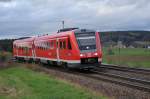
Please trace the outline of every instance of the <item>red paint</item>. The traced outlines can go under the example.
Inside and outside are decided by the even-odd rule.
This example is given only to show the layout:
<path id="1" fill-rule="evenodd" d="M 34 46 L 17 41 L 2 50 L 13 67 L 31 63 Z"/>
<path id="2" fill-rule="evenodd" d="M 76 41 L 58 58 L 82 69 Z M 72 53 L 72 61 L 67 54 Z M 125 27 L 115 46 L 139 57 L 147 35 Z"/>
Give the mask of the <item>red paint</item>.
<path id="1" fill-rule="evenodd" d="M 57 54 L 57 47 L 58 49 L 59 55 L 59 59 L 64 60 L 76 60 L 80 61 L 80 58 L 90 58 L 95 57 L 102 58 L 102 53 L 100 39 L 99 34 L 100 33 L 96 32 L 96 50 L 95 52 L 81 53 L 80 52 L 76 39 L 74 32 L 74 30 L 70 31 L 69 31 L 53 34 L 55 35 L 47 35 L 38 37 L 34 37 L 21 40 L 17 40 L 13 42 L 13 55 L 14 57 L 18 57 L 25 56 L 27 58 L 36 59 L 45 58 L 49 60 L 55 59 L 56 60 L 58 59 Z M 67 42 L 63 45 L 64 47 L 65 48 L 60 48 L 61 44 L 60 42 Z M 68 48 L 69 42 L 70 40 L 71 48 L 73 49 L 70 49 Z"/>

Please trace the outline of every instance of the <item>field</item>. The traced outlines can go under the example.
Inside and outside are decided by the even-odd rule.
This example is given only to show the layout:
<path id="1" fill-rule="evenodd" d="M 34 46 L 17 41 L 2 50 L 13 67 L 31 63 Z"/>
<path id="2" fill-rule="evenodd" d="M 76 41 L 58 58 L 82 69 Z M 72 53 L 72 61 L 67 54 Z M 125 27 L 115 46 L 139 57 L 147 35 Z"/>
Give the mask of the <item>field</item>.
<path id="1" fill-rule="evenodd" d="M 138 48 L 121 48 L 119 52 L 119 48 L 114 48 L 112 49 L 112 53 L 110 54 L 109 55 L 108 51 L 109 53 L 108 48 L 103 48 L 103 63 L 114 64 L 128 66 L 133 67 L 137 67 L 150 68 L 150 49 Z"/>
<path id="2" fill-rule="evenodd" d="M 87 90 L 64 81 L 56 78 L 52 76 L 49 76 L 45 74 L 40 72 L 36 72 L 28 69 L 22 66 L 16 66 L 16 63 L 15 66 L 12 66 L 6 69 L 1 69 L 0 67 L 0 99 L 105 99 L 105 97 L 100 96 L 93 93 Z M 144 67 L 149 68 L 150 66 L 150 49 L 140 49 L 130 48 L 120 49 L 120 53 L 118 48 L 113 48 L 111 54 L 109 53 L 108 48 L 103 48 L 103 63 L 115 64 L 126 65 L 133 67 Z M 7 63 L 10 59 L 11 54 L 9 53 L 5 53 L 6 57 L 7 57 L 5 61 L 6 61 L 7 65 L 6 63 L 7 66 L 9 64 Z M 0 55 L 1 56 L 2 56 L 2 52 Z"/>
<path id="3" fill-rule="evenodd" d="M 0 99 L 103 99 L 105 98 L 96 95 L 86 90 L 79 87 L 73 85 L 67 82 L 60 80 L 59 80 L 54 77 L 49 77 L 48 75 L 41 73 L 32 71 L 23 67 L 10 67 L 12 68 L 4 69 L 0 70 Z"/>

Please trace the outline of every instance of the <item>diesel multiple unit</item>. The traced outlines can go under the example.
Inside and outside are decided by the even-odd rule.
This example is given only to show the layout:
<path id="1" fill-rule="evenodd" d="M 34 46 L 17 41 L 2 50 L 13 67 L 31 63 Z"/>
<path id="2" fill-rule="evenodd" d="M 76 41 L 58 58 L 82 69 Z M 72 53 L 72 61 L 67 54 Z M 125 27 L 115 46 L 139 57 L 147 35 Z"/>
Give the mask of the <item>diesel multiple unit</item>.
<path id="1" fill-rule="evenodd" d="M 88 69 L 93 68 L 96 66 L 100 65 L 102 60 L 102 51 L 101 46 L 99 33 L 94 31 L 95 30 L 81 29 L 74 28 L 70 29 L 67 29 L 59 30 L 58 33 L 53 33 L 53 35 L 47 35 L 35 37 L 28 38 L 16 40 L 13 43 L 13 55 L 17 60 L 24 61 L 33 62 L 38 62 L 50 64 L 60 65 L 64 65 L 69 68 L 77 68 L 81 69 L 88 68 Z"/>

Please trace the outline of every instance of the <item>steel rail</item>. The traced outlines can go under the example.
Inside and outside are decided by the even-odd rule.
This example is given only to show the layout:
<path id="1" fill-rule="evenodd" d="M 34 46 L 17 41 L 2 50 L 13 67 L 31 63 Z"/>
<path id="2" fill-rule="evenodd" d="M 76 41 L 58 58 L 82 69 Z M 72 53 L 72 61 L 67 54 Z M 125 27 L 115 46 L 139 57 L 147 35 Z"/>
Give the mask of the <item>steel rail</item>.
<path id="1" fill-rule="evenodd" d="M 96 73 L 100 75 L 103 75 L 108 77 L 120 79 L 134 82 L 143 84 L 147 85 L 146 84 L 150 86 L 150 81 L 148 80 L 139 79 L 131 77 L 126 77 L 115 74 L 106 73 L 97 71 L 93 71 Z"/>
<path id="2" fill-rule="evenodd" d="M 124 86 L 137 89 L 140 90 L 148 92 L 150 92 L 150 87 L 140 86 L 134 83 L 129 83 L 122 81 L 114 80 L 103 77 L 94 76 L 92 75 L 82 74 L 82 75 L 87 77 L 90 78 L 99 80 L 108 82 L 113 83 L 115 84 Z"/>
<path id="3" fill-rule="evenodd" d="M 137 68 L 129 67 L 122 66 L 112 65 L 107 64 L 106 66 L 106 64 L 102 64 L 102 65 L 97 68 L 101 68 L 112 69 L 116 70 L 123 71 L 137 73 L 144 74 L 148 75 L 146 74 L 150 74 L 150 69 Z"/>

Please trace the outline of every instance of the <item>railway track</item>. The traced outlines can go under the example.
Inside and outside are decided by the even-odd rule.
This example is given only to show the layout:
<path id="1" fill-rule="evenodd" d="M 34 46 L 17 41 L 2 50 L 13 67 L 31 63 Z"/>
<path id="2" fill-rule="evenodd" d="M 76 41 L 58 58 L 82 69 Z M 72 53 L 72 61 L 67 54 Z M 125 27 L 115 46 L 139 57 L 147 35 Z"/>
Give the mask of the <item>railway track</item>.
<path id="1" fill-rule="evenodd" d="M 119 75 L 117 75 L 109 73 L 99 71 L 99 69 L 93 70 L 92 70 L 89 72 L 85 71 L 85 72 L 73 70 L 67 70 L 60 68 L 62 69 L 59 69 L 54 67 L 51 69 L 56 69 L 62 72 L 65 72 L 77 75 L 82 76 L 93 79 L 102 81 L 107 82 L 113 83 L 119 85 L 125 86 L 127 87 L 136 89 L 147 92 L 150 92 L 150 80 L 137 79 L 137 78 L 130 77 L 126 77 Z"/>
<path id="2" fill-rule="evenodd" d="M 100 67 L 100 68 L 109 69 L 117 70 L 127 72 L 131 72 L 143 74 L 147 75 L 148 73 L 150 76 L 150 69 L 137 68 L 129 67 L 122 66 L 112 65 L 106 64 L 102 64 Z"/>
<path id="3" fill-rule="evenodd" d="M 92 75 L 88 76 L 95 79 L 96 79 L 105 81 L 121 85 L 126 86 L 132 88 L 133 88 L 144 91 L 149 92 L 150 92 L 150 81 L 148 80 L 144 80 L 135 78 L 127 77 L 122 76 L 108 73 L 105 73 L 94 70 L 93 72 L 97 74 L 95 75 L 90 76 Z"/>
<path id="4" fill-rule="evenodd" d="M 54 67 L 45 66 L 49 68 L 42 69 L 44 70 L 42 71 L 48 71 L 48 69 L 54 69 L 59 71 L 68 73 L 73 74 L 80 76 L 83 76 L 88 78 L 102 81 L 107 82 L 113 83 L 117 85 L 120 85 L 135 89 L 142 90 L 140 91 L 150 92 L 150 80 L 139 79 L 131 77 L 127 77 L 119 75 L 113 74 L 106 72 L 102 72 L 100 69 L 105 67 L 100 67 L 96 69 L 92 70 L 89 72 L 85 71 L 87 72 L 83 72 L 74 70 L 66 70 L 62 68 L 53 66 Z M 116 70 L 120 71 L 119 70 L 126 72 L 126 69 L 128 73 L 129 72 L 130 72 L 135 70 L 128 69 L 127 68 L 123 70 L 122 68 L 118 67 L 116 67 L 120 69 L 114 69 Z M 136 73 L 137 73 L 141 72 L 138 70 L 140 69 L 136 70 L 135 69 Z M 45 67 L 39 66 L 43 68 Z M 147 71 L 146 69 L 146 73 L 148 73 Z M 112 68 L 107 68 L 109 69 L 113 68 L 111 67 Z M 143 73 L 145 74 L 144 71 Z"/>
<path id="5" fill-rule="evenodd" d="M 150 70 L 146 69 L 135 68 L 127 67 L 118 66 L 112 65 L 107 65 L 103 64 L 103 65 L 93 70 L 92 72 L 97 73 L 96 75 L 92 76 L 93 77 L 96 79 L 102 80 L 113 83 L 125 86 L 130 87 L 141 90 L 145 91 L 150 92 L 150 79 L 146 80 L 143 76 L 143 78 L 139 77 L 132 77 L 134 76 L 130 77 L 131 76 L 127 77 L 125 74 L 130 73 L 132 74 L 133 73 L 141 76 L 142 74 L 142 76 L 145 75 L 149 78 L 150 78 Z M 116 70 L 114 71 L 119 72 L 118 74 L 109 72 L 109 70 Z M 125 76 L 121 75 L 120 71 L 125 73 L 124 74 L 124 75 Z M 102 70 L 102 69 L 106 69 L 108 70 L 107 72 Z"/>

